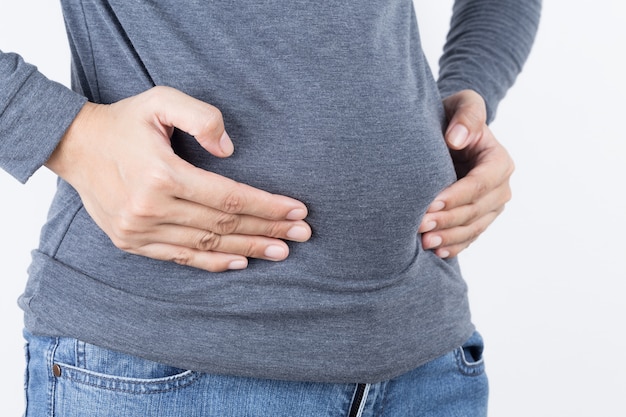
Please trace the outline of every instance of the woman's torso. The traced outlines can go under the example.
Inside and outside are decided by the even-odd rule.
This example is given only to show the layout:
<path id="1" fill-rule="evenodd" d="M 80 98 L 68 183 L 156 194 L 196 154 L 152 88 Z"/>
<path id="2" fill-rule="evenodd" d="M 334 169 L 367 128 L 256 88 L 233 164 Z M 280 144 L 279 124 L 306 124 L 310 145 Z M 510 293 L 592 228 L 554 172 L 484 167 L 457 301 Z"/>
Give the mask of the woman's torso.
<path id="1" fill-rule="evenodd" d="M 209 1 L 64 0 L 64 10 L 73 53 L 73 86 L 94 102 L 110 103 L 159 85 L 172 86 L 220 108 L 237 151 L 228 159 L 211 158 L 190 136 L 177 131 L 172 139 L 175 152 L 195 165 L 274 193 L 291 196 L 307 204 L 313 235 L 309 242 L 290 244 L 290 258 L 279 263 L 252 259 L 247 270 L 216 274 L 127 254 L 117 249 L 89 218 L 73 189 L 61 181 L 24 298 L 32 326 L 57 331 L 150 358 L 207 371 L 292 379 L 345 380 L 371 380 L 391 376 L 447 352 L 471 334 L 464 283 L 454 260 L 443 260 L 421 248 L 417 229 L 423 213 L 436 194 L 456 178 L 442 135 L 443 114 L 437 89 L 421 51 L 411 0 L 320 2 L 264 0 L 245 2 Z M 66 301 L 89 304 L 89 312 L 72 319 L 72 310 L 62 309 L 45 319 L 43 311 L 52 308 L 43 293 L 55 273 L 93 297 Z M 99 330 L 90 329 L 89 313 L 101 318 Z"/>

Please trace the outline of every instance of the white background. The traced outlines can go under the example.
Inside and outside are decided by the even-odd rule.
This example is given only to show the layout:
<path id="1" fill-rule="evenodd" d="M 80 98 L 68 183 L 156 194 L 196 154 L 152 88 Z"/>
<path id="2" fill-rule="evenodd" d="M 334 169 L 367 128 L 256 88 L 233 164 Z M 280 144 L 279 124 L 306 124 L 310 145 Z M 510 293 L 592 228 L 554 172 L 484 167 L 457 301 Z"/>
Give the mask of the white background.
<path id="1" fill-rule="evenodd" d="M 626 308 L 622 300 L 626 295 L 624 258 L 626 254 L 626 201 L 624 183 L 625 154 L 626 38 L 626 14 L 620 0 L 546 0 L 540 30 L 534 49 L 522 75 L 501 106 L 492 128 L 516 161 L 517 169 L 513 179 L 514 197 L 504 214 L 461 258 L 470 293 L 475 321 L 486 339 L 488 368 L 491 381 L 491 416 L 577 417 L 626 416 L 626 361 L 621 355 L 626 351 L 625 328 Z M 54 178 L 42 168 L 25 187 L 4 172 L 0 172 L 0 257 L 1 359 L 0 413 L 4 416 L 21 416 L 23 361 L 21 332 L 22 318 L 15 301 L 25 285 L 27 267 L 54 188 Z M 0 49 L 19 52 L 50 78 L 68 84 L 69 58 L 58 2 L 40 0 L 0 1 Z M 449 16 L 452 0 L 415 0 L 425 48 L 435 70 Z"/>

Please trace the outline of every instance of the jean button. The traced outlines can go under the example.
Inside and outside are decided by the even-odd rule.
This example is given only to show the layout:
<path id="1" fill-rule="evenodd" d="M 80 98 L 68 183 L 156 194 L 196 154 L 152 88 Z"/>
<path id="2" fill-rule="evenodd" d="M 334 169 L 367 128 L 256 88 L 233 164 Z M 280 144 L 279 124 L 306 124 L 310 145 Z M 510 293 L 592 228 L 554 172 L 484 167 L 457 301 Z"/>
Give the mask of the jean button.
<path id="1" fill-rule="evenodd" d="M 60 377 L 62 373 L 61 366 L 57 364 L 54 364 L 52 368 L 52 372 L 55 377 Z"/>

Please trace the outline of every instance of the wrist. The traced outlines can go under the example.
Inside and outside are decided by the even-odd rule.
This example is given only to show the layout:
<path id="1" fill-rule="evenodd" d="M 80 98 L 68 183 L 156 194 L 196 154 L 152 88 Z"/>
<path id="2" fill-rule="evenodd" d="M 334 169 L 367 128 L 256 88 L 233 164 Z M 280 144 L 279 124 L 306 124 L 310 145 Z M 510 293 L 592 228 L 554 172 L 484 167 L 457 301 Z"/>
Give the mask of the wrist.
<path id="1" fill-rule="evenodd" d="M 95 120 L 98 109 L 101 105 L 89 102 L 86 102 L 70 125 L 52 153 L 44 165 L 49 169 L 59 176 L 67 180 L 70 167 L 83 156 L 81 151 L 82 145 L 90 136 L 89 131 Z"/>
<path id="2" fill-rule="evenodd" d="M 442 99 L 442 101 L 449 121 L 455 113 L 461 108 L 471 106 L 474 113 L 486 120 L 487 112 L 486 100 L 477 92 L 471 89 L 464 89 L 466 90 L 461 90 Z"/>

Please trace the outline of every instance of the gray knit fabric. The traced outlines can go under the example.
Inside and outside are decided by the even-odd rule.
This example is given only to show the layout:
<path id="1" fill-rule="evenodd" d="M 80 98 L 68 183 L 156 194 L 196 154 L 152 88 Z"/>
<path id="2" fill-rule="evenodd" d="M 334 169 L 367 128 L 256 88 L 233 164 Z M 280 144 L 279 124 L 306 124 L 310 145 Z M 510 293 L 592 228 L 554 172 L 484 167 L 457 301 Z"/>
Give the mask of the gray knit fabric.
<path id="1" fill-rule="evenodd" d="M 247 2 L 184 0 L 62 0 L 72 53 L 73 92 L 48 80 L 14 54 L 0 54 L 0 165 L 23 182 L 44 162 L 85 100 L 108 104 L 158 85 L 172 86 L 220 108 L 227 128 L 237 152 L 226 160 L 212 157 L 189 136 L 177 130 L 172 139 L 175 152 L 195 165 L 262 189 L 300 199 L 309 207 L 313 236 L 309 242 L 290 244 L 291 257 L 280 263 L 251 259 L 248 270 L 213 273 L 133 255 L 117 249 L 86 213 L 76 192 L 61 180 L 38 249 L 34 251 L 27 287 L 19 302 L 24 310 L 26 325 L 33 333 L 68 336 L 187 369 L 245 376 L 333 382 L 372 382 L 396 376 L 460 345 L 473 332 L 466 292 L 456 259 L 444 260 L 421 248 L 417 229 L 424 211 L 437 193 L 456 179 L 442 133 L 445 123 L 440 97 L 470 87 L 484 95 L 491 116 L 524 62 L 535 33 L 539 11 L 539 0 L 457 0 L 438 86 L 422 54 L 411 0 L 319 1 L 252 0 Z"/>

